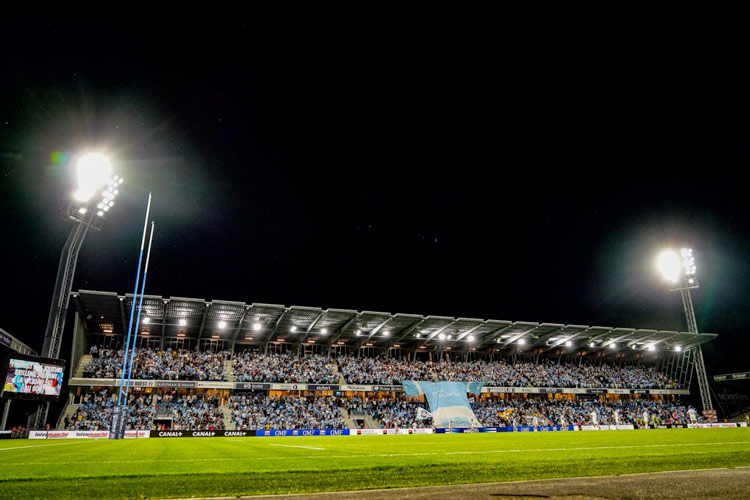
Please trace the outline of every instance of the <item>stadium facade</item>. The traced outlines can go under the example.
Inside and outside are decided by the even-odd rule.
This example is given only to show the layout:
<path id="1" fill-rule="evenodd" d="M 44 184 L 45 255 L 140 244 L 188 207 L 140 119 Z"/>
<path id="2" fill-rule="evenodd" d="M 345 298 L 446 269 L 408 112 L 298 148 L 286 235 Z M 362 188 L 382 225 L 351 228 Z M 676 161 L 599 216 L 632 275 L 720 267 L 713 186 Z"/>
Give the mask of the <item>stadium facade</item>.
<path id="1" fill-rule="evenodd" d="M 143 300 L 141 325 L 137 345 L 157 349 L 186 349 L 204 351 L 283 353 L 298 356 L 318 355 L 333 357 L 344 355 L 406 360 L 496 361 L 533 363 L 552 362 L 583 365 L 645 365 L 654 367 L 673 381 L 673 386 L 665 388 L 630 388 L 615 384 L 583 387 L 484 386 L 481 398 L 558 398 L 595 397 L 605 401 L 649 398 L 654 400 L 675 399 L 689 394 L 694 366 L 693 348 L 716 338 L 715 334 L 609 327 L 465 318 L 265 304 L 146 295 Z M 86 393 L 114 389 L 119 379 L 84 377 L 84 367 L 90 360 L 90 346 L 120 347 L 123 343 L 133 296 L 101 291 L 80 290 L 72 294 L 76 310 L 69 377 L 70 395 L 56 427 L 61 428 Z M 184 380 L 134 379 L 131 386 L 136 393 L 209 394 L 222 402 L 238 391 L 258 391 L 271 395 L 363 397 L 402 397 L 400 384 L 351 384 L 342 376 L 327 383 L 298 383 L 282 381 L 236 380 L 227 360 L 227 377 L 221 380 Z"/>

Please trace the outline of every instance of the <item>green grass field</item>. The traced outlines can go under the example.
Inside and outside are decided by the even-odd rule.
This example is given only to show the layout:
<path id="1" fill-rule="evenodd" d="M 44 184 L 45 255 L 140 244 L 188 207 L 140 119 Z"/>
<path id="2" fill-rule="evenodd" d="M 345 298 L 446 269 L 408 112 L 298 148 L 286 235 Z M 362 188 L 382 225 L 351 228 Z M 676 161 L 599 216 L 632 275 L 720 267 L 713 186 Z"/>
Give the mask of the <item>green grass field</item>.
<path id="1" fill-rule="evenodd" d="M 368 489 L 631 473 L 686 469 L 745 466 L 750 465 L 750 428 L 732 429 L 681 429 L 625 431 L 381 436 L 258 438 L 179 438 L 175 439 L 38 441 L 34 440 L 0 441 L 0 498 L 50 498 L 57 499 L 194 497 Z"/>

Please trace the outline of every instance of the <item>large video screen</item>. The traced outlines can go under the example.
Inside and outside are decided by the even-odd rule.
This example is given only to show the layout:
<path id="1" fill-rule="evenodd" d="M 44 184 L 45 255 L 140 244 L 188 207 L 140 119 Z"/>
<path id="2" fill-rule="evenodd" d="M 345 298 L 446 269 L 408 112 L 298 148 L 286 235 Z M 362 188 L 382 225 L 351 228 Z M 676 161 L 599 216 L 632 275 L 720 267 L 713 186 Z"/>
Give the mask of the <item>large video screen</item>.
<path id="1" fill-rule="evenodd" d="M 15 354 L 11 354 L 5 359 L 3 374 L 3 385 L 2 398 L 57 400 L 60 396 L 66 362 L 63 360 Z"/>

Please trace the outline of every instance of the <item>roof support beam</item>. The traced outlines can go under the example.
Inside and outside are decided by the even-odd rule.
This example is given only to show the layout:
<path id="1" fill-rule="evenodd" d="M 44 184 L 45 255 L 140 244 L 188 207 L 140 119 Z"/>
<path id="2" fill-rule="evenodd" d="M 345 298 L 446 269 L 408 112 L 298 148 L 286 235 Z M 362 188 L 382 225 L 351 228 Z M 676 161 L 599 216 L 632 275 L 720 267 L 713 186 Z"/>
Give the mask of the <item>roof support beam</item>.
<path id="1" fill-rule="evenodd" d="M 290 310 L 287 308 L 285 308 L 275 323 L 273 328 L 267 338 L 266 341 L 267 342 L 275 335 L 283 319 L 287 314 Z"/>
<path id="2" fill-rule="evenodd" d="M 491 345 L 491 343 L 498 339 L 500 335 L 513 328 L 514 325 L 512 323 L 507 325 L 502 326 L 493 332 L 488 335 L 481 343 L 480 348 Z"/>
<path id="3" fill-rule="evenodd" d="M 399 343 L 405 339 L 423 324 L 428 318 L 424 317 L 420 320 L 419 320 L 409 327 L 401 334 L 397 340 L 397 343 Z"/>
<path id="4" fill-rule="evenodd" d="M 347 329 L 353 324 L 362 316 L 361 312 L 354 314 L 339 330 L 334 337 L 331 338 L 330 344 L 332 344 L 342 337 Z"/>
<path id="5" fill-rule="evenodd" d="M 234 352 L 235 345 L 237 341 L 240 332 L 242 328 L 242 325 L 247 314 L 251 307 L 250 305 L 245 305 L 242 313 L 239 320 L 236 328 L 233 334 L 232 342 L 231 347 L 231 351 Z"/>
<path id="6" fill-rule="evenodd" d="M 312 330 L 319 321 L 326 313 L 328 311 L 321 311 L 310 325 L 306 330 L 304 334 L 300 338 L 297 343 L 300 344 L 306 340 L 310 334 Z"/>
<path id="7" fill-rule="evenodd" d="M 583 327 L 584 329 L 572 335 L 566 336 L 562 338 L 555 341 L 544 349 L 545 352 L 553 350 L 569 341 L 573 342 L 572 341 L 589 331 L 591 327 Z"/>
<path id="8" fill-rule="evenodd" d="M 473 327 L 470 328 L 464 332 L 458 335 L 455 340 L 453 340 L 447 345 L 452 346 L 458 342 L 465 338 L 472 333 L 486 324 L 486 321 L 481 321 L 481 322 Z"/>
<path id="9" fill-rule="evenodd" d="M 204 327 L 207 319 L 208 311 L 211 305 L 210 303 L 204 303 L 204 311 L 202 317 L 201 323 L 198 334 L 197 338 L 200 340 L 203 336 Z"/>
<path id="10" fill-rule="evenodd" d="M 385 320 L 372 329 L 366 340 L 368 341 L 384 327 L 396 316 L 392 315 Z"/>
<path id="11" fill-rule="evenodd" d="M 163 346 L 165 341 L 166 330 L 167 316 L 167 306 L 170 300 L 166 299 L 162 299 L 162 317 L 161 342 L 161 346 Z"/>
<path id="12" fill-rule="evenodd" d="M 598 335 L 596 335 L 588 339 L 588 343 L 586 347 L 590 349 L 594 349 L 597 347 L 590 347 L 592 343 L 593 343 L 605 337 L 611 336 L 612 332 L 613 332 L 614 328 L 610 328 L 609 330 Z M 592 352 L 594 351 L 589 351 Z"/>
<path id="13" fill-rule="evenodd" d="M 531 333 L 537 330 L 541 326 L 537 324 L 526 330 L 520 333 L 511 336 L 509 339 L 502 343 L 500 347 L 501 349 L 514 342 L 521 339 L 526 335 Z"/>
<path id="14" fill-rule="evenodd" d="M 437 337 L 446 330 L 454 325 L 459 321 L 457 320 L 453 320 L 447 324 L 431 333 L 421 344 L 423 346 L 427 344 L 428 342 Z"/>
<path id="15" fill-rule="evenodd" d="M 605 348 L 609 348 L 613 343 L 616 347 L 617 343 L 621 341 L 634 333 L 635 329 L 632 329 L 626 333 L 615 338 L 611 338 L 607 343 L 603 343 L 596 347 L 591 351 L 587 354 L 591 354 L 602 350 Z"/>

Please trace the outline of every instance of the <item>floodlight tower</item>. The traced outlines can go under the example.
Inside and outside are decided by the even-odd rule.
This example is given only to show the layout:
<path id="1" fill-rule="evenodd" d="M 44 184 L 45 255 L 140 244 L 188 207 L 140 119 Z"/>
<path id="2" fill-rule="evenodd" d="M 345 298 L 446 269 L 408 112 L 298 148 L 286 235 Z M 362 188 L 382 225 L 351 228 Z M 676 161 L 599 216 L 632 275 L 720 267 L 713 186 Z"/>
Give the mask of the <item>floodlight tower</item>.
<path id="1" fill-rule="evenodd" d="M 680 292 L 689 332 L 699 334 L 690 292 L 690 288 L 698 288 L 699 284 L 696 274 L 696 268 L 692 248 L 682 248 L 679 255 L 674 250 L 665 250 L 658 257 L 658 268 L 663 276 L 672 286 L 671 290 Z M 704 412 L 713 409 L 701 345 L 693 347 L 695 368 Z"/>
<path id="2" fill-rule="evenodd" d="M 78 186 L 64 214 L 65 218 L 72 220 L 74 224 L 62 250 L 57 275 L 56 282 L 46 328 L 42 353 L 43 357 L 58 358 L 60 350 L 65 321 L 68 308 L 78 254 L 89 228 L 99 231 L 107 213 L 113 206 L 123 179 L 116 175 L 112 176 L 112 167 L 109 159 L 101 153 L 88 153 L 79 158 L 76 169 Z M 40 409 L 37 419 L 37 426 L 43 426 L 46 422 L 49 403 L 45 403 Z"/>

